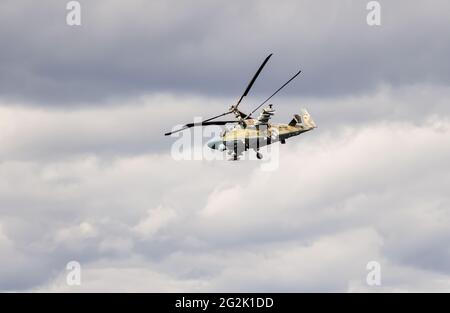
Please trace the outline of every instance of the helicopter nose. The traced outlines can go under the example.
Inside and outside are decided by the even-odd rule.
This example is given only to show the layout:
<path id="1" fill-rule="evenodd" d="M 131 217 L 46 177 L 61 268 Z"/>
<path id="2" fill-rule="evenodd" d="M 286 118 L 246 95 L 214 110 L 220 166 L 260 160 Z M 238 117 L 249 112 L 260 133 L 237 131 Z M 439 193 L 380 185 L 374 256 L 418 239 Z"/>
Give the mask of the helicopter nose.
<path id="1" fill-rule="evenodd" d="M 218 137 L 215 137 L 208 141 L 207 146 L 212 149 L 216 149 L 220 151 L 224 151 L 226 148 L 223 142 L 222 138 Z"/>
<path id="2" fill-rule="evenodd" d="M 207 146 L 211 149 L 216 149 L 220 143 L 222 141 L 219 138 L 215 137 L 213 138 L 207 142 Z"/>

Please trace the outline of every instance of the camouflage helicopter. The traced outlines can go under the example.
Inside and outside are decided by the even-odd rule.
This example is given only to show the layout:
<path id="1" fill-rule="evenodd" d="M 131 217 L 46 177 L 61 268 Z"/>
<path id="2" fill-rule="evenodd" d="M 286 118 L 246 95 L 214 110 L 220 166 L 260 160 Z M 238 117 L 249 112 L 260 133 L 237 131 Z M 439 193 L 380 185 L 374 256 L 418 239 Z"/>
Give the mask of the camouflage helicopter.
<path id="1" fill-rule="evenodd" d="M 271 53 L 265 59 L 253 77 L 242 95 L 236 104 L 231 106 L 226 112 L 210 118 L 198 123 L 193 123 L 185 124 L 180 128 L 164 134 L 167 136 L 189 128 L 197 126 L 220 125 L 232 125 L 232 127 L 222 132 L 220 136 L 212 138 L 207 144 L 208 147 L 222 152 L 225 151 L 232 156 L 232 160 L 238 160 L 242 153 L 253 148 L 258 159 L 262 159 L 263 155 L 259 151 L 260 147 L 278 142 L 285 144 L 287 138 L 293 137 L 316 128 L 315 123 L 306 109 L 301 109 L 299 114 L 294 114 L 293 118 L 288 124 L 270 123 L 270 120 L 275 113 L 272 103 L 263 109 L 257 118 L 251 118 L 253 114 L 281 90 L 299 75 L 302 71 L 299 71 L 264 101 L 248 114 L 244 113 L 238 109 L 239 105 L 243 99 L 248 93 L 264 67 L 272 55 Z M 219 121 L 213 121 L 216 119 L 230 114 L 234 114 L 235 120 Z"/>

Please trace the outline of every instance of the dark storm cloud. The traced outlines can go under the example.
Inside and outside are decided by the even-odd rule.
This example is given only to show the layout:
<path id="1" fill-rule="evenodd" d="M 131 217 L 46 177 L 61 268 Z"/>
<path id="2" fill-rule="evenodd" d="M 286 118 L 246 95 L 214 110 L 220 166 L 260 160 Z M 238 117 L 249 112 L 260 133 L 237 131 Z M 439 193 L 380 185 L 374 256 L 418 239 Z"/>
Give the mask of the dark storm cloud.
<path id="1" fill-rule="evenodd" d="M 431 7 L 427 1 L 382 1 L 382 26 L 370 28 L 366 23 L 366 1 L 270 1 L 221 2 L 201 1 L 82 1 L 82 27 L 70 27 L 65 24 L 66 1 L 3 1 L 0 5 L 0 39 L 2 46 L 0 57 L 0 96 L 7 98 L 22 98 L 52 104 L 89 102 L 112 97 L 123 97 L 155 92 L 190 93 L 237 98 L 264 57 L 271 52 L 276 53 L 255 86 L 254 94 L 268 95 L 300 67 L 305 71 L 303 75 L 286 93 L 316 96 L 347 95 L 371 90 L 380 84 L 399 85 L 418 83 L 433 83 L 445 85 L 449 82 L 449 62 L 441 62 L 450 52 L 450 38 L 447 34 L 450 24 L 447 13 L 450 5 L 445 1 L 435 1 Z"/>

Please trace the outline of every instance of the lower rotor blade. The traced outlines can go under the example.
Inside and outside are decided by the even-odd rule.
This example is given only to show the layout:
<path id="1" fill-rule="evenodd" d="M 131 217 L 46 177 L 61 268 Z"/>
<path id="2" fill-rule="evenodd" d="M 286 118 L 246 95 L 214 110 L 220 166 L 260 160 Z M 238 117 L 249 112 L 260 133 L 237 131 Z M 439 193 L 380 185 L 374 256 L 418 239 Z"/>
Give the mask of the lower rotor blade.
<path id="1" fill-rule="evenodd" d="M 216 121 L 212 122 L 205 121 L 198 123 L 190 123 L 183 126 L 182 127 L 182 128 L 163 134 L 166 136 L 179 132 L 192 127 L 199 126 L 219 125 L 224 125 L 230 123 L 235 123 L 238 121 Z"/>

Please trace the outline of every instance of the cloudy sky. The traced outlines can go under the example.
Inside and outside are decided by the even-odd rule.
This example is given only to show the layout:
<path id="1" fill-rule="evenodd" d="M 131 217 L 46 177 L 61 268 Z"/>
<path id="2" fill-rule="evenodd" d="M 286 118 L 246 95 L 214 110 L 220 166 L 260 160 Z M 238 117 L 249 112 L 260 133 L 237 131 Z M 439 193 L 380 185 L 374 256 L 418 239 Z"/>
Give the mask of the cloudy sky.
<path id="1" fill-rule="evenodd" d="M 80 0 L 82 25 L 70 27 L 66 23 L 66 0 L 0 0 L 0 291 L 149 291 L 153 292 L 188 291 L 450 291 L 450 35 L 450 4 L 447 0 L 381 1 L 381 26 L 367 26 L 367 1 L 208 1 Z M 276 122 L 288 122 L 301 107 L 307 107 L 319 127 L 315 131 L 291 139 L 279 149 L 279 167 L 265 172 L 258 161 L 176 161 L 170 151 L 176 138 L 162 136 L 176 124 L 190 122 L 194 116 L 208 116 L 220 113 L 237 100 L 257 67 L 269 53 L 275 53 L 241 107 L 247 113 L 299 69 L 304 72 L 273 101 L 277 110 Z M 79 287 L 66 285 L 66 265 L 70 260 L 81 263 L 83 281 Z M 366 284 L 367 262 L 376 261 L 381 265 L 381 287 Z"/>

